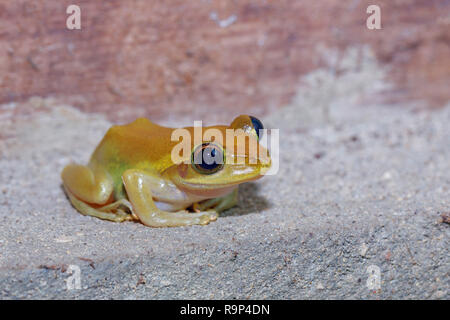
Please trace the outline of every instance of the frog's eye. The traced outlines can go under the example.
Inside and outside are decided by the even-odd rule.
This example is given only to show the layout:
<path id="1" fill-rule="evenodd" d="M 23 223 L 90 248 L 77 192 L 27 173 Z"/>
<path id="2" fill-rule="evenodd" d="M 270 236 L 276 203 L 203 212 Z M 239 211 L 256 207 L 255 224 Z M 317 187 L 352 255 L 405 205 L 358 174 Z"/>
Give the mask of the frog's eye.
<path id="1" fill-rule="evenodd" d="M 241 115 L 236 118 L 233 121 L 230 125 L 230 128 L 235 129 L 242 129 L 245 133 L 254 134 L 259 139 L 263 131 L 259 131 L 265 128 L 264 127 L 261 121 L 255 117 L 247 115 Z"/>
<path id="2" fill-rule="evenodd" d="M 198 172 L 202 174 L 212 174 L 217 172 L 223 168 L 224 164 L 224 154 L 221 148 L 217 145 L 213 143 L 203 143 L 194 150 L 191 157 L 191 164 L 194 169 Z"/>
<path id="3" fill-rule="evenodd" d="M 251 116 L 249 116 L 251 120 L 253 127 L 255 130 L 258 137 L 259 139 L 260 137 L 260 130 L 263 129 L 264 129 L 264 127 L 261 121 L 255 117 Z"/>

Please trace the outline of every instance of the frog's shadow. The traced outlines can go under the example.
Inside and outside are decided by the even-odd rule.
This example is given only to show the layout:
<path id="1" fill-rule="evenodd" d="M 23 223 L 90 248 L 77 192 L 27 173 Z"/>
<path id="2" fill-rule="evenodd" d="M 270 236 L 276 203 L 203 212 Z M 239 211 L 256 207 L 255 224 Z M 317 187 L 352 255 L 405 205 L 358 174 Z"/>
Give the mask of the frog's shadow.
<path id="1" fill-rule="evenodd" d="M 263 197 L 258 194 L 260 189 L 259 184 L 253 183 L 245 183 L 239 187 L 239 195 L 238 202 L 236 206 L 225 211 L 220 213 L 220 217 L 227 217 L 244 215 L 254 213 L 259 213 L 264 210 L 270 208 L 269 202 Z"/>

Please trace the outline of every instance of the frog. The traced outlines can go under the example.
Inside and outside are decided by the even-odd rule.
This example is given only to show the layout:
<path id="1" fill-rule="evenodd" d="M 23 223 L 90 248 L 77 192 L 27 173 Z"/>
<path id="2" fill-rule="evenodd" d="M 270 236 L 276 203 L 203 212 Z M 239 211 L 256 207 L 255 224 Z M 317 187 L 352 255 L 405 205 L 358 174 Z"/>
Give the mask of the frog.
<path id="1" fill-rule="evenodd" d="M 205 225 L 217 220 L 220 213 L 235 206 L 238 201 L 238 185 L 259 179 L 267 173 L 271 165 L 270 151 L 260 143 L 260 135 L 264 132 L 262 122 L 255 117 L 247 115 L 239 115 L 228 125 L 217 125 L 202 128 L 206 133 L 208 129 L 214 129 L 226 137 L 227 129 L 233 129 L 234 139 L 227 149 L 227 139 L 218 139 L 214 136 L 198 141 L 194 139 L 188 143 L 190 150 L 181 154 L 174 161 L 173 150 L 180 142 L 173 138 L 175 128 L 161 126 L 145 118 L 139 118 L 129 124 L 111 126 L 93 152 L 87 165 L 71 163 L 64 167 L 61 174 L 63 188 L 72 205 L 81 214 L 115 222 L 135 221 L 149 227 L 176 227 L 196 225 Z M 255 143 L 259 149 L 257 158 L 250 152 L 248 147 L 238 149 L 236 142 L 243 134 L 248 144 Z M 214 155 L 214 162 L 196 161 L 203 155 Z M 182 128 L 193 137 L 196 133 L 195 126 Z"/>

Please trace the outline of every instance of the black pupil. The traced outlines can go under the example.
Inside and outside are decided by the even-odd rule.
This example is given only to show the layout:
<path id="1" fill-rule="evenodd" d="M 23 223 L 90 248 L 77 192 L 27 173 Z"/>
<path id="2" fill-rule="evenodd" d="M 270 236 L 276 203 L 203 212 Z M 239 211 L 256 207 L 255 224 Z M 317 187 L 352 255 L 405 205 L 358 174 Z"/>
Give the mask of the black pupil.
<path id="1" fill-rule="evenodd" d="M 262 122 L 258 119 L 252 116 L 250 116 L 250 118 L 252 122 L 252 124 L 257 134 L 258 138 L 260 137 L 260 129 L 264 129 Z"/>
<path id="2" fill-rule="evenodd" d="M 223 164 L 223 157 L 221 151 L 214 146 L 210 146 L 209 144 L 206 144 L 201 147 L 202 149 L 197 152 L 194 157 L 194 162 L 195 166 L 204 170 L 205 171 L 213 171 Z"/>

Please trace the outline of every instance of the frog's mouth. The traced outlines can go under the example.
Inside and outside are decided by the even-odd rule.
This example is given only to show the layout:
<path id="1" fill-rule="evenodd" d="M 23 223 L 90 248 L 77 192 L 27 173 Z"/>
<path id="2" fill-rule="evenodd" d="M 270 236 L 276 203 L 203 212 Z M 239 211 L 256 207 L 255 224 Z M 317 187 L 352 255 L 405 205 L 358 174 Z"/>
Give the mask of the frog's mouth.
<path id="1" fill-rule="evenodd" d="M 210 198 L 220 197 L 228 194 L 238 187 L 239 184 L 229 185 L 231 184 L 225 185 L 223 187 L 215 185 L 212 186 L 210 185 L 192 184 L 188 183 L 188 184 L 177 186 L 184 192 L 193 195 L 201 197 Z"/>
<path id="2" fill-rule="evenodd" d="M 234 182 L 226 183 L 222 184 L 212 183 L 197 183 L 185 181 L 176 181 L 175 183 L 179 189 L 185 192 L 196 196 L 200 196 L 209 198 L 220 197 L 228 194 L 238 187 L 241 184 L 247 182 L 256 180 L 262 177 L 262 175 L 258 175 L 251 177 Z"/>

